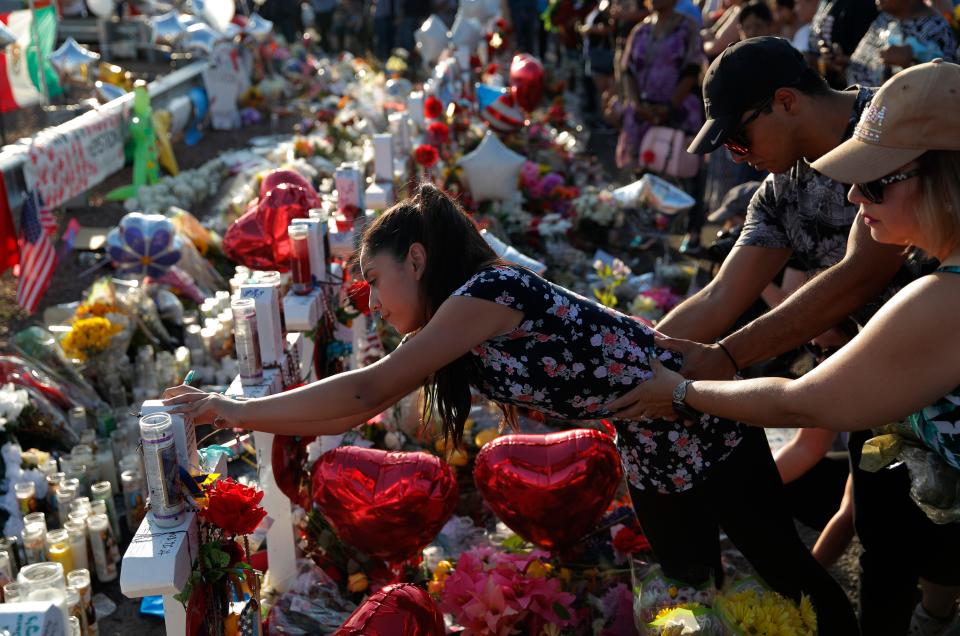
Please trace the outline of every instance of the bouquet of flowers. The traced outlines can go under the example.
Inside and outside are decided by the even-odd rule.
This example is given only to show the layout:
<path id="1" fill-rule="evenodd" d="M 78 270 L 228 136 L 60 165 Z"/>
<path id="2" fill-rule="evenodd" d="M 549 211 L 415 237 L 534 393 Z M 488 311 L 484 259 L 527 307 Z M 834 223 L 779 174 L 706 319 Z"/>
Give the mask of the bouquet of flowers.
<path id="1" fill-rule="evenodd" d="M 773 591 L 764 589 L 749 579 L 719 597 L 715 604 L 715 608 L 732 636 L 745 636 L 755 634 L 766 634 L 772 636 L 814 636 L 817 632 L 817 617 L 808 596 L 802 596 L 799 605 Z"/>
<path id="2" fill-rule="evenodd" d="M 479 636 L 498 636 L 508 634 L 522 627 L 530 634 L 561 634 L 561 628 L 575 626 L 573 607 L 574 595 L 562 591 L 561 582 L 553 573 L 553 566 L 546 561 L 547 553 L 535 550 L 528 553 L 512 554 L 485 547 L 479 547 L 462 553 L 452 572 L 449 562 L 437 570 L 443 572 L 441 584 L 432 586 L 432 590 L 439 595 L 441 610 L 454 616 L 455 621 L 472 634 Z"/>
<path id="3" fill-rule="evenodd" d="M 590 222 L 603 227 L 608 227 L 616 224 L 622 213 L 619 207 L 615 202 L 611 191 L 590 185 L 583 188 L 580 193 L 571 203 L 576 214 L 578 223 Z"/>

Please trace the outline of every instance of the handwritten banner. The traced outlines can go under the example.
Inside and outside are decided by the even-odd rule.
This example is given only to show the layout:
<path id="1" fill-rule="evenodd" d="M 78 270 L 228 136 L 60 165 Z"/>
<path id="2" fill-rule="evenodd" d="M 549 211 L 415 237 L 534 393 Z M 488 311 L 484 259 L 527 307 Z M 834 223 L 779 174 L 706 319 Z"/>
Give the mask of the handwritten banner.
<path id="1" fill-rule="evenodd" d="M 35 137 L 24 165 L 24 176 L 28 190 L 38 190 L 46 207 L 54 208 L 97 185 L 124 167 L 124 117 L 120 112 L 108 113 L 91 111 L 61 126 L 44 131 Z"/>

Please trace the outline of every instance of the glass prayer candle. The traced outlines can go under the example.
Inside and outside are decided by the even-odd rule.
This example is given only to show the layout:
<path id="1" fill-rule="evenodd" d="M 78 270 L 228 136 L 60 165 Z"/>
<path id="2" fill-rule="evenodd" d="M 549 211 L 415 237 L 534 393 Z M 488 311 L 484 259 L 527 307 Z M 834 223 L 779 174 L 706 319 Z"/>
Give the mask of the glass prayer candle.
<path id="1" fill-rule="evenodd" d="M 48 531 L 46 538 L 46 546 L 48 559 L 52 562 L 59 563 L 63 566 L 64 572 L 71 572 L 74 568 L 74 563 L 72 555 L 72 549 L 67 530 L 62 529 Z"/>
<path id="2" fill-rule="evenodd" d="M 96 454 L 97 476 L 99 481 L 108 481 L 115 492 L 119 486 L 115 458 L 110 442 L 106 440 L 102 440 L 99 448 Z"/>
<path id="3" fill-rule="evenodd" d="M 234 299 L 231 304 L 234 320 L 235 346 L 242 385 L 256 385 L 261 383 L 263 378 L 263 369 L 257 325 L 255 302 L 252 298 Z"/>
<path id="4" fill-rule="evenodd" d="M 0 585 L 5 585 L 11 581 L 15 580 L 14 567 L 11 556 L 7 550 L 0 550 Z"/>
<path id="5" fill-rule="evenodd" d="M 45 536 L 46 532 L 42 524 L 34 523 L 24 527 L 22 531 L 22 538 L 28 564 L 34 564 L 41 563 L 46 560 L 45 547 Z"/>
<path id="6" fill-rule="evenodd" d="M 18 581 L 13 581 L 3 586 L 3 599 L 4 603 L 12 603 L 21 602 L 22 586 Z"/>
<path id="7" fill-rule="evenodd" d="M 121 473 L 121 483 L 126 516 L 127 527 L 131 534 L 135 534 L 144 516 L 144 500 L 142 480 L 138 471 L 130 470 L 126 470 Z"/>
<path id="8" fill-rule="evenodd" d="M 38 523 L 43 526 L 45 531 L 47 530 L 47 522 L 44 513 L 40 512 L 35 512 L 24 516 L 23 521 L 25 526 L 32 523 Z"/>
<path id="9" fill-rule="evenodd" d="M 149 494 L 150 513 L 153 521 L 160 527 L 172 527 L 184 522 L 184 503 L 178 481 L 178 462 L 175 445 L 172 420 L 168 413 L 153 413 L 140 419 L 140 429 L 143 446 L 143 457 L 147 487 Z M 91 529 L 91 539 L 95 555 L 97 549 Z M 97 573 L 99 578 L 100 570 L 97 565 Z"/>
<path id="10" fill-rule="evenodd" d="M 69 519 L 70 507 L 72 501 L 77 495 L 77 489 L 62 481 L 56 494 L 57 506 L 57 513 L 61 527 Z"/>
<path id="11" fill-rule="evenodd" d="M 119 549 L 113 536 L 106 515 L 101 514 L 92 516 L 87 520 L 88 534 L 92 549 L 95 571 L 100 582 L 109 582 L 117 579 L 117 561 L 119 561 Z"/>
<path id="12" fill-rule="evenodd" d="M 74 569 L 88 569 L 88 550 L 86 520 L 81 521 L 71 520 L 66 523 L 64 528 L 67 532 L 72 554 Z"/>
<path id="13" fill-rule="evenodd" d="M 73 407 L 69 412 L 68 419 L 70 427 L 79 435 L 88 427 L 86 409 L 81 406 Z"/>
<path id="14" fill-rule="evenodd" d="M 74 588 L 79 594 L 83 612 L 83 616 L 81 622 L 85 636 L 97 636 L 98 630 L 95 611 L 92 602 L 91 578 L 89 570 L 84 568 L 82 569 L 78 568 L 67 575 L 67 580 L 68 586 Z"/>
<path id="15" fill-rule="evenodd" d="M 92 509 L 94 513 L 99 512 L 96 506 L 98 502 L 102 502 L 105 507 L 105 511 L 108 516 L 115 537 L 120 537 L 120 532 L 119 521 L 113 497 L 113 489 L 110 482 L 104 481 L 91 486 Z"/>
<path id="16" fill-rule="evenodd" d="M 295 294 L 305 295 L 310 293 L 312 289 L 312 276 L 309 257 L 309 227 L 303 224 L 292 224 L 287 227 L 291 246 L 291 269 L 292 287 Z"/>
<path id="17" fill-rule="evenodd" d="M 37 511 L 36 496 L 36 487 L 33 481 L 27 482 L 19 482 L 14 484 L 14 489 L 16 498 L 21 514 L 25 516 Z"/>

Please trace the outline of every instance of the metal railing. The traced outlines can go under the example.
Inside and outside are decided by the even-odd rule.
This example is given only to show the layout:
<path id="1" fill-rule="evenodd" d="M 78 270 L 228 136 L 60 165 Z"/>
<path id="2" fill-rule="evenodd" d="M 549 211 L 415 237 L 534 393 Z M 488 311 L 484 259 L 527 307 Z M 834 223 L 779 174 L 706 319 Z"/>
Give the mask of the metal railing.
<path id="1" fill-rule="evenodd" d="M 23 166 L 29 150 L 29 139 L 24 139 L 0 149 L 0 167 L 6 188 L 8 203 L 15 228 L 19 228 L 20 215 L 19 211 L 25 197 L 26 185 L 23 173 Z M 151 98 L 151 103 L 154 108 L 162 108 L 173 99 L 186 94 L 191 87 L 203 85 L 202 73 L 209 67 L 210 61 L 203 60 L 161 76 L 148 84 L 148 92 Z M 132 107 L 134 94 L 130 92 L 101 106 L 99 111 L 114 112 L 121 110 L 126 116 Z M 61 126 L 71 125 L 69 121 Z"/>

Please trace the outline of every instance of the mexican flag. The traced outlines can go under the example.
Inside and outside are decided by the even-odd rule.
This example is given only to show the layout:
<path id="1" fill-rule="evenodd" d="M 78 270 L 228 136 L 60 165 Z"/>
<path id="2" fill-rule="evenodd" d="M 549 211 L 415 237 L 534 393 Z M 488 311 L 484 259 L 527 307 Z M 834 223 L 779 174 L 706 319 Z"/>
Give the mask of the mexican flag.
<path id="1" fill-rule="evenodd" d="M 56 38 L 57 18 L 55 7 L 51 4 L 42 8 L 21 10 L 0 14 L 0 20 L 18 39 L 0 53 L 0 113 L 7 112 L 31 105 L 43 103 L 43 87 L 38 70 L 37 56 L 38 48 L 42 57 L 48 97 L 57 96 L 62 92 L 55 71 L 46 59 L 53 50 Z"/>

